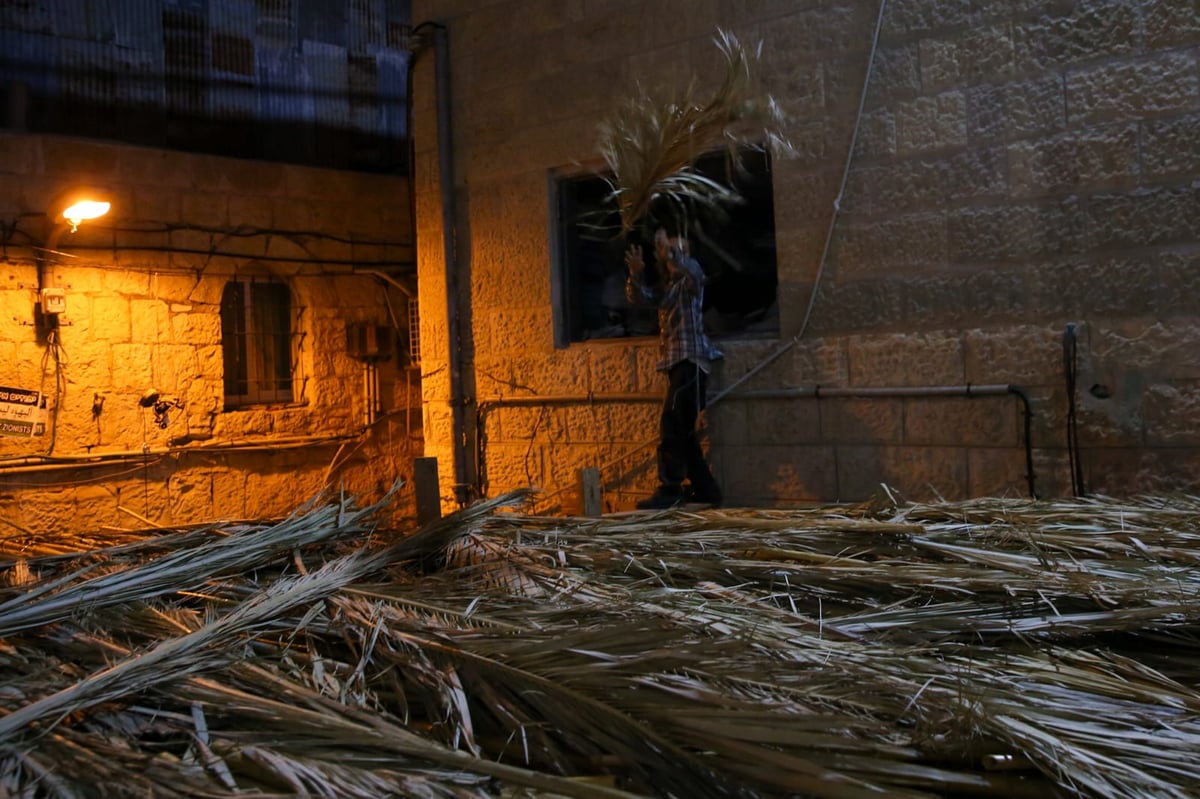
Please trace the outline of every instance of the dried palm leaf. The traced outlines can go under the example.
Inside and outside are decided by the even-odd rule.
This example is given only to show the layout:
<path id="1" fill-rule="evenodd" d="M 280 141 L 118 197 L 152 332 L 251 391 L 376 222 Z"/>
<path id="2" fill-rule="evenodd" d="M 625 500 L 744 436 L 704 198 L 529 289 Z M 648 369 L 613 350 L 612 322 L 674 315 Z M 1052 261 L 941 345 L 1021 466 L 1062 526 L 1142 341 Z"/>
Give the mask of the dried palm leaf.
<path id="1" fill-rule="evenodd" d="M 726 64 L 724 78 L 710 97 L 702 97 L 695 79 L 676 97 L 667 92 L 652 93 L 640 87 L 637 95 L 623 102 L 600 126 L 598 147 L 611 173 L 612 194 L 625 232 L 634 228 L 646 215 L 654 201 L 661 198 L 682 209 L 699 207 L 719 208 L 740 198 L 732 186 L 709 178 L 695 169 L 697 158 L 724 146 L 736 165 L 738 147 L 767 148 L 780 157 L 792 151 L 785 133 L 786 117 L 774 99 L 762 89 L 759 79 L 762 44 L 747 46 L 730 32 L 719 30 L 714 40 Z"/>

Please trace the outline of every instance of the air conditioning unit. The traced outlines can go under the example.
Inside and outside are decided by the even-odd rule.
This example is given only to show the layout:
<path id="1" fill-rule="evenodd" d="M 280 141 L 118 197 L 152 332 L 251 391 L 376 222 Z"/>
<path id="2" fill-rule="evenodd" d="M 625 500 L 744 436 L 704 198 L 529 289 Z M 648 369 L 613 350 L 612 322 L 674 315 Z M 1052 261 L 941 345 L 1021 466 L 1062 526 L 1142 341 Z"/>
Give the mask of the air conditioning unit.
<path id="1" fill-rule="evenodd" d="M 389 359 L 393 355 L 395 335 L 389 326 L 366 323 L 350 323 L 346 325 L 347 339 L 347 353 L 352 357 L 366 361 L 377 361 Z"/>

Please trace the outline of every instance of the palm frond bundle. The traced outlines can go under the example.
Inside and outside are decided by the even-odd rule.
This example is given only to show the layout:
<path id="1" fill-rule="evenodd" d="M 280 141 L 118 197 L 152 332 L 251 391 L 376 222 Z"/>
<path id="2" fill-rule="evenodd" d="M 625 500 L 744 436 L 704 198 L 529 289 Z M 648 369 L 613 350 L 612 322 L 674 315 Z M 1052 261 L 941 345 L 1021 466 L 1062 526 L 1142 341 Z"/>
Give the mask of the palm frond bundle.
<path id="1" fill-rule="evenodd" d="M 695 79 L 682 91 L 639 89 L 636 95 L 621 102 L 600 124 L 598 148 L 612 174 L 611 185 L 624 232 L 630 230 L 643 219 L 656 199 L 662 198 L 681 209 L 722 206 L 740 199 L 729 183 L 715 180 L 694 169 L 697 159 L 714 150 L 726 147 L 735 166 L 739 147 L 765 148 L 779 157 L 793 152 L 786 133 L 787 117 L 779 105 L 760 84 L 761 43 L 750 47 L 728 31 L 719 30 L 714 39 L 725 65 L 724 77 L 711 95 L 704 95 Z"/>
<path id="2" fill-rule="evenodd" d="M 522 515 L 528 492 L 500 496 L 411 533 L 375 529 L 387 501 L 362 509 L 344 500 L 304 507 L 282 522 L 169 531 L 92 550 L 25 559 L 26 583 L 0 589 L 0 792 L 27 796 L 116 795 L 522 796 L 871 797 L 995 796 L 1180 797 L 1200 794 L 1193 759 L 1200 746 L 1200 674 L 1198 670 L 1200 498 L 1094 499 L 1055 503 L 990 499 L 961 503 L 836 506 L 789 511 L 681 511 L 588 519 Z"/>

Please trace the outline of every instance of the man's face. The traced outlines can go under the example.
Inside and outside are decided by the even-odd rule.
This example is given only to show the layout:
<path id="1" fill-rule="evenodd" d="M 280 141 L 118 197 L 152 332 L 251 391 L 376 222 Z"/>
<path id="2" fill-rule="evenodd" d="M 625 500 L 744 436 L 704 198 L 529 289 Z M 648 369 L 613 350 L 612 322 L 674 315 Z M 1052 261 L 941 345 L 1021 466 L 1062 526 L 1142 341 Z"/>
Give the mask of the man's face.
<path id="1" fill-rule="evenodd" d="M 654 240 L 656 257 L 659 263 L 666 265 L 669 275 L 673 275 L 678 267 L 670 257 L 671 250 L 676 247 L 680 248 L 682 252 L 687 253 L 686 241 L 679 237 L 669 237 L 664 228 L 660 228 L 656 231 Z"/>
<path id="2" fill-rule="evenodd" d="M 654 240 L 656 257 L 660 263 L 666 263 L 668 259 L 670 247 L 670 240 L 664 228 L 660 228 L 656 230 Z"/>

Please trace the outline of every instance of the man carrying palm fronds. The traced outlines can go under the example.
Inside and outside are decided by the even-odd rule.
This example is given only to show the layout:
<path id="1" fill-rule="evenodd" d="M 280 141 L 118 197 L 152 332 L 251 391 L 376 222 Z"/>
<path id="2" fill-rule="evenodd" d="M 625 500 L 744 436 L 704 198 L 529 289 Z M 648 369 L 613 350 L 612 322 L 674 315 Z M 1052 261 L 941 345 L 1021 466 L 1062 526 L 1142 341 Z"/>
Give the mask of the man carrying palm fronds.
<path id="1" fill-rule="evenodd" d="M 668 389 L 661 416 L 660 437 L 657 453 L 658 488 L 653 495 L 637 503 L 638 509 L 666 509 L 686 500 L 718 505 L 723 497 L 701 450 L 697 429 L 699 414 L 706 406 L 707 379 L 713 361 L 724 356 L 710 341 L 703 327 L 703 295 L 706 277 L 698 262 L 690 254 L 686 240 L 675 230 L 659 227 L 654 240 L 658 280 L 651 283 L 645 279 L 645 263 L 640 245 L 631 245 L 624 256 L 628 272 L 627 293 L 630 303 L 657 303 L 662 356 L 656 368 L 668 375 Z"/>
<path id="2" fill-rule="evenodd" d="M 757 77 L 762 45 L 747 48 L 731 33 L 719 29 L 714 40 L 727 66 L 724 77 L 710 98 L 701 98 L 696 80 L 678 97 L 640 91 L 600 124 L 599 149 L 612 173 L 612 196 L 620 215 L 622 230 L 628 233 L 649 217 L 677 218 L 689 209 L 718 208 L 742 199 L 733 188 L 704 175 L 694 167 L 699 156 L 724 147 L 736 163 L 737 148 L 748 146 L 786 156 L 794 151 L 783 130 L 786 118 L 780 106 L 760 87 Z M 706 384 L 713 360 L 722 358 L 703 330 L 702 311 L 705 276 L 678 230 L 659 229 L 654 238 L 660 281 L 647 281 L 641 247 L 631 247 L 624 256 L 629 273 L 627 293 L 631 302 L 657 301 L 664 356 L 657 367 L 668 374 L 669 387 L 662 415 L 658 462 L 659 488 L 638 508 L 667 508 L 689 499 L 717 504 L 722 497 L 699 445 L 695 424 L 706 403 Z M 676 213 L 655 214 L 665 206 Z"/>

